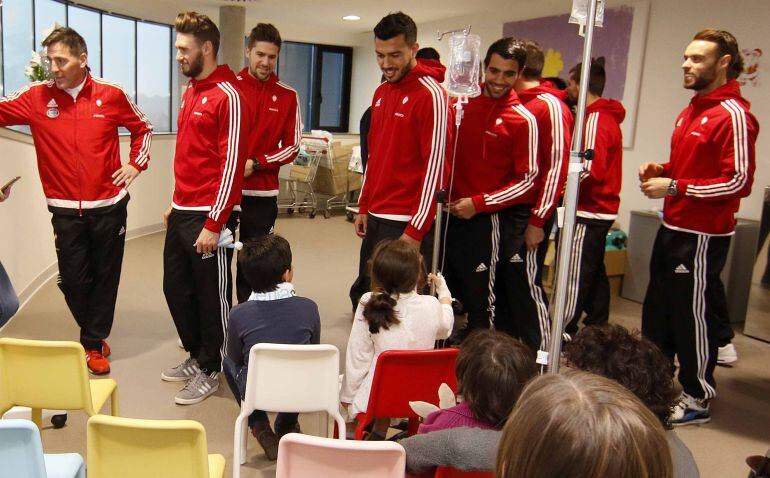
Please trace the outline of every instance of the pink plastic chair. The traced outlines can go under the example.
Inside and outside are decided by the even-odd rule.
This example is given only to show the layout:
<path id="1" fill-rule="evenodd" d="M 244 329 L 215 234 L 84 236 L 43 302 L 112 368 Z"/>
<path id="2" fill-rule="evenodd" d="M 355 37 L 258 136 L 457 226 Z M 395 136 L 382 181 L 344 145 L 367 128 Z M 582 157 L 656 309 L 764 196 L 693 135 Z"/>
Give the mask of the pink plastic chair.
<path id="1" fill-rule="evenodd" d="M 379 357 L 376 365 L 366 413 L 358 413 L 355 440 L 361 440 L 366 426 L 376 418 L 409 418 L 408 435 L 416 433 L 419 423 L 419 418 L 409 405 L 409 401 L 422 401 L 435 404 L 438 400 L 438 390 L 441 384 L 446 383 L 455 393 L 457 388 L 455 372 L 455 363 L 460 350 L 456 348 L 428 350 L 392 350 L 383 352 Z"/>
<path id="2" fill-rule="evenodd" d="M 495 472 L 491 471 L 463 471 L 447 467 L 438 467 L 433 478 L 495 478 Z"/>
<path id="3" fill-rule="evenodd" d="M 275 478 L 333 477 L 338 478 L 403 478 L 405 474 L 405 450 L 398 443 L 387 441 L 374 442 L 342 440 L 326 438 L 294 433 L 289 433 L 280 440 Z"/>

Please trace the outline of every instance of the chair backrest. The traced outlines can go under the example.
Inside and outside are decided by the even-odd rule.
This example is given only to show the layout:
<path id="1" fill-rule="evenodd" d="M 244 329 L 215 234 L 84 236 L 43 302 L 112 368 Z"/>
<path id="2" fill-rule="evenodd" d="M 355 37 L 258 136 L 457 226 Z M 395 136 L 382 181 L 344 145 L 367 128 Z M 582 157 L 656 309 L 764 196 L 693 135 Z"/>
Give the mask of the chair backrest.
<path id="1" fill-rule="evenodd" d="M 313 476 L 343 478 L 403 478 L 405 473 L 405 451 L 402 446 L 395 442 L 385 441 L 363 441 L 341 440 L 291 433 L 284 436 L 280 442 L 276 472 L 276 478 L 304 478 Z"/>
<path id="2" fill-rule="evenodd" d="M 18 478 L 47 478 L 42 446 L 38 428 L 30 420 L 10 419 L 0 421 L 0 475 Z"/>
<path id="3" fill-rule="evenodd" d="M 209 478 L 208 455 L 205 430 L 200 423 L 190 420 L 147 420 L 97 415 L 89 419 L 87 427 L 87 469 L 89 478 L 129 478 L 141 476 L 154 476 L 168 478 Z"/>
<path id="4" fill-rule="evenodd" d="M 250 351 L 244 405 L 248 409 L 255 409 L 274 412 L 312 412 L 325 411 L 337 415 L 339 408 L 339 351 L 335 346 L 326 344 L 316 345 L 297 345 L 261 343 L 253 346 Z"/>
<path id="5" fill-rule="evenodd" d="M 447 467 L 438 467 L 433 478 L 495 478 L 495 471 L 463 471 Z"/>
<path id="6" fill-rule="evenodd" d="M 414 351 L 410 350 L 396 350 L 386 351 L 380 354 L 376 365 L 366 415 L 377 417 L 418 417 L 409 405 L 409 401 L 421 401 L 438 404 L 438 390 L 441 384 L 445 383 L 456 393 L 457 387 L 455 372 L 455 363 L 460 350 L 456 348 Z"/>
<path id="7" fill-rule="evenodd" d="M 86 353 L 80 343 L 65 341 L 46 341 L 0 338 L 0 389 L 5 389 L 5 397 L 0 396 L 0 402 L 4 401 L 9 404 L 34 408 L 71 410 L 83 409 L 93 414 L 89 379 L 84 358 Z"/>

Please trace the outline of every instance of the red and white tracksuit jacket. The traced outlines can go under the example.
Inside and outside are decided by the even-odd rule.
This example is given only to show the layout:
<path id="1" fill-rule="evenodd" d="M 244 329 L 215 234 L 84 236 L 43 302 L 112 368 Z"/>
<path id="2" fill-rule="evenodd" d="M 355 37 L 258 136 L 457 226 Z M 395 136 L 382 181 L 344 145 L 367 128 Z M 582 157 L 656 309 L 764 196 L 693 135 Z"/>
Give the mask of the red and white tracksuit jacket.
<path id="1" fill-rule="evenodd" d="M 571 112 L 563 100 L 567 93 L 551 87 L 547 82 L 539 86 L 518 92 L 518 96 L 522 103 L 536 117 L 539 131 L 539 149 L 538 160 L 539 164 L 538 197 L 532 212 L 529 223 L 534 226 L 542 228 L 553 212 L 560 198 L 567 174 L 571 140 L 572 124 L 573 120 Z"/>
<path id="2" fill-rule="evenodd" d="M 590 219 L 615 220 L 618 212 L 622 179 L 623 140 L 620 125 L 625 117 L 626 111 L 620 102 L 610 99 L 600 98 L 587 107 L 584 132 L 584 149 L 592 149 L 594 153 L 593 159 L 584 161 L 585 170 L 581 175 L 581 179 L 577 210 L 577 216 Z"/>
<path id="3" fill-rule="evenodd" d="M 132 136 L 129 163 L 140 171 L 147 169 L 151 145 L 152 125 L 120 85 L 88 74 L 76 100 L 67 92 L 55 86 L 54 81 L 34 82 L 7 96 L 0 99 L 0 126 L 17 125 L 29 125 L 33 136 L 40 176 L 49 209 L 53 212 L 64 214 L 96 213 L 121 201 L 127 194 L 125 188 L 113 185 L 112 174 L 121 167 L 118 130 L 121 126 L 127 128 Z"/>
<path id="4" fill-rule="evenodd" d="M 729 235 L 734 232 L 735 220 L 734 215 L 739 209 L 740 199 L 750 194 L 755 168 L 755 144 L 759 129 L 758 120 L 749 112 L 750 103 L 742 97 L 738 81 L 732 80 L 707 95 L 695 95 L 688 106 L 677 118 L 671 142 L 670 162 L 665 164 L 663 176 L 677 180 L 677 196 L 665 196 L 663 223 L 671 229 L 709 235 Z"/>
<path id="5" fill-rule="evenodd" d="M 278 171 L 282 165 L 293 162 L 299 152 L 302 129 L 301 117 L 297 92 L 282 82 L 273 74 L 264 83 L 249 73 L 248 68 L 244 68 L 237 76 L 245 100 L 249 103 L 252 116 L 249 118 L 251 130 L 250 144 L 247 157 L 260 162 L 260 169 L 244 179 L 242 194 L 246 196 L 258 196 L 265 197 L 279 195 L 279 186 Z"/>
<path id="6" fill-rule="evenodd" d="M 233 209 L 241 200 L 241 189 L 250 133 L 248 123 L 251 116 L 248 105 L 237 87 L 238 80 L 228 66 L 220 65 L 211 75 L 200 81 L 191 79 L 183 95 L 178 118 L 178 130 L 174 162 L 175 186 L 172 207 L 177 210 L 207 212 L 207 220 L 204 227 L 213 232 L 219 233 L 228 220 Z"/>
<path id="7" fill-rule="evenodd" d="M 369 158 L 359 201 L 360 214 L 370 214 L 382 218 L 408 222 L 404 233 L 420 241 L 430 229 L 435 218 L 435 191 L 442 186 L 439 182 L 442 167 L 448 178 L 448 160 L 451 156 L 451 145 L 453 114 L 450 108 L 446 91 L 441 85 L 444 79 L 445 68 L 435 60 L 418 60 L 418 64 L 397 83 L 385 82 L 378 87 L 373 97 L 371 127 L 368 137 Z"/>
<path id="8" fill-rule="evenodd" d="M 450 200 L 454 200 L 471 197 L 477 212 L 493 212 L 513 204 L 534 204 L 538 196 L 537 182 L 538 174 L 538 131 L 536 119 L 520 102 L 515 91 L 511 90 L 510 94 L 500 100 L 481 95 L 470 100 L 463 108 L 463 120 L 458 131 L 454 168 L 454 179 Z"/>

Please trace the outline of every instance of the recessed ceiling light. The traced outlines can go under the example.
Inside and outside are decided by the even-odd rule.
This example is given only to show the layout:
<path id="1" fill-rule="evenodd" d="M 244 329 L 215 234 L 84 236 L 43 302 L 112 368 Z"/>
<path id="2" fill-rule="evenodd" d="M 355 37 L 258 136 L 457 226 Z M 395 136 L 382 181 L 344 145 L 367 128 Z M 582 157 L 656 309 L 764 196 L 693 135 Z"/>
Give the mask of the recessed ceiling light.
<path id="1" fill-rule="evenodd" d="M 342 19 L 348 21 L 357 21 L 361 19 L 361 17 L 357 15 L 345 15 L 347 16 L 343 16 Z"/>

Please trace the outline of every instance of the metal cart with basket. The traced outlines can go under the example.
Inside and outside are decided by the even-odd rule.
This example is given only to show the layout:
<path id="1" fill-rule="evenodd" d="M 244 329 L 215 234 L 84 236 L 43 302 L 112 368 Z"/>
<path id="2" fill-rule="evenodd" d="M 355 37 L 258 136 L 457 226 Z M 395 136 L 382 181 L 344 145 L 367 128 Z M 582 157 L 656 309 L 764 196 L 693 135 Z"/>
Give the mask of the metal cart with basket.
<path id="1" fill-rule="evenodd" d="M 303 135 L 300 145 L 300 151 L 294 162 L 287 168 L 282 168 L 279 172 L 279 178 L 285 180 L 290 197 L 289 201 L 283 200 L 278 202 L 278 208 L 291 214 L 295 211 L 302 213 L 309 208 L 309 217 L 314 218 L 316 214 L 316 195 L 313 185 L 321 158 L 326 154 L 327 144 L 324 138 L 320 138 Z M 299 196 L 303 198 L 298 201 Z"/>

